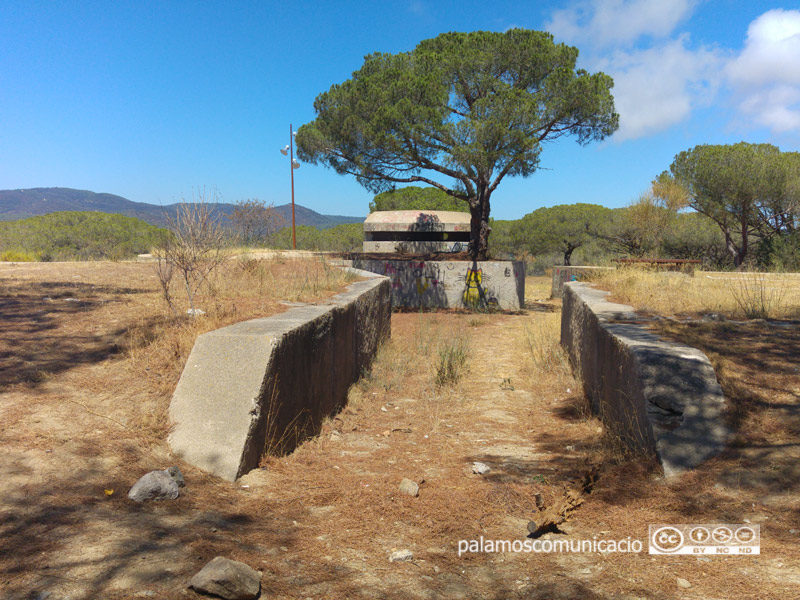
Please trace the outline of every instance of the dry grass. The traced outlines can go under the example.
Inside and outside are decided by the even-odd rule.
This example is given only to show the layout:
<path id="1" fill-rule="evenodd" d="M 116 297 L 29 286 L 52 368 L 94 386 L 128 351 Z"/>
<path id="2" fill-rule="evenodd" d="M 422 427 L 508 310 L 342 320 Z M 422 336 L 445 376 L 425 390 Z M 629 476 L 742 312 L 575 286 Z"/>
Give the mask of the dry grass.
<path id="1" fill-rule="evenodd" d="M 273 315 L 287 309 L 284 301 L 316 302 L 331 296 L 353 280 L 353 275 L 331 265 L 317 257 L 283 260 L 259 260 L 243 257 L 226 260 L 209 278 L 195 298 L 195 305 L 206 313 L 194 318 L 184 312 L 190 305 L 176 280 L 172 294 L 180 314 L 174 315 L 165 303 L 152 263 L 34 263 L 6 267 L 0 276 L 7 314 L 11 318 L 0 345 L 0 352 L 7 352 L 9 359 L 0 379 L 0 384 L 41 385 L 53 375 L 81 364 L 104 358 L 120 360 L 118 373 L 108 384 L 122 391 L 135 387 L 147 389 L 150 401 L 129 426 L 141 432 L 142 439 L 162 439 L 167 429 L 167 404 L 196 338 L 202 333 L 240 321 Z M 102 323 L 111 323 L 112 327 L 103 331 Z M 52 336 L 53 327 L 59 330 L 59 336 Z"/>
<path id="2" fill-rule="evenodd" d="M 468 338 L 462 334 L 456 334 L 455 336 L 446 338 L 439 343 L 438 352 L 438 360 L 435 364 L 435 382 L 438 387 L 442 387 L 455 384 L 464 376 L 468 369 L 468 361 L 470 353 Z"/>
<path id="3" fill-rule="evenodd" d="M 0 534 L 8 551 L 0 553 L 0 597 L 25 598 L 44 592 L 76 598 L 129 598 L 146 589 L 163 598 L 179 597 L 189 578 L 210 558 L 222 554 L 263 570 L 263 595 L 281 598 L 588 598 L 792 598 L 800 566 L 797 547 L 798 509 L 797 403 L 796 336 L 794 329 L 770 340 L 766 323 L 756 324 L 736 346 L 720 338 L 718 348 L 741 392 L 746 445 L 671 483 L 655 479 L 645 460 L 605 466 L 594 491 L 571 517 L 559 539 L 646 539 L 648 523 L 739 522 L 745 518 L 762 525 L 762 557 L 717 558 L 702 563 L 693 557 L 652 557 L 647 554 L 521 555 L 456 555 L 460 539 L 523 539 L 539 494 L 547 504 L 561 495 L 563 485 L 583 474 L 602 449 L 602 427 L 589 415 L 576 383 L 557 370 L 557 302 L 541 302 L 526 315 L 479 315 L 437 313 L 392 315 L 392 340 L 383 347 L 371 373 L 351 389 L 348 406 L 327 421 L 322 435 L 303 443 L 292 455 L 273 459 L 238 483 L 229 484 L 182 463 L 187 485 L 176 502 L 134 506 L 123 496 L 137 476 L 173 463 L 163 441 L 143 440 L 135 428 L 142 406 L 153 406 L 152 391 L 162 385 L 141 366 L 133 378 L 121 366 L 129 360 L 115 345 L 110 355 L 95 354 L 88 364 L 71 363 L 60 370 L 35 357 L 72 343 L 64 356 L 81 356 L 74 348 L 95 348 L 79 335 L 91 330 L 93 344 L 121 342 L 143 308 L 164 319 L 156 279 L 147 271 L 109 271 L 101 290 L 96 269 L 70 266 L 63 268 L 57 288 L 11 277 L 1 283 L 27 291 L 6 305 L 0 344 L 36 336 L 19 315 L 48 328 L 26 355 L 45 376 L 43 383 L 17 382 L 3 395 L 0 466 L 7 492 L 0 495 Z M 440 340 L 456 332 L 466 335 L 472 355 L 469 373 L 453 385 L 436 388 L 435 368 Z M 388 553 L 405 547 L 415 552 L 412 563 L 388 563 Z M 421 483 L 419 498 L 397 493 L 404 476 Z M 491 465 L 491 472 L 481 477 L 470 471 L 473 460 Z M 742 354 L 747 344 L 769 344 L 752 347 L 762 363 Z M 41 296 L 49 294 L 56 300 L 42 316 Z M 693 583 L 689 591 L 676 588 L 676 576 Z M 713 343 L 720 333 L 711 328 L 708 337 Z M 538 359 L 527 343 L 532 335 Z M 130 291 L 119 289 L 121 276 Z M 77 295 L 81 303 L 63 301 Z"/>
<path id="4" fill-rule="evenodd" d="M 620 268 L 612 271 L 604 271 L 592 275 L 592 281 L 603 289 L 610 291 L 615 301 L 632 305 L 637 311 L 665 315 L 690 315 L 697 316 L 709 313 L 718 313 L 730 318 L 765 318 L 790 319 L 800 317 L 800 274 L 740 273 L 714 273 L 696 272 L 694 277 L 674 272 L 657 272 L 633 268 Z"/>

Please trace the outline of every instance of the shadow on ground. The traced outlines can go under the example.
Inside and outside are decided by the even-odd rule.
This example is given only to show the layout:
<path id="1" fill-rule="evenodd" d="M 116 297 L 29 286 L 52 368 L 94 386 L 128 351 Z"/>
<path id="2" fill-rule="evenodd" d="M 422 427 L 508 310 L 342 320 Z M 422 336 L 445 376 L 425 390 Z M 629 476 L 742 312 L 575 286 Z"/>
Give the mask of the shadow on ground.
<path id="1" fill-rule="evenodd" d="M 118 301 L 121 296 L 146 292 L 149 290 L 121 287 L 100 286 L 77 283 L 26 282 L 24 287 L 7 286 L 0 294 L 0 383 L 1 387 L 18 383 L 39 384 L 49 376 L 81 365 L 99 362 L 120 351 L 121 337 L 128 331 L 125 326 L 104 334 L 93 334 L 87 331 L 68 332 L 63 330 L 80 319 L 89 322 L 93 313 L 109 302 Z"/>

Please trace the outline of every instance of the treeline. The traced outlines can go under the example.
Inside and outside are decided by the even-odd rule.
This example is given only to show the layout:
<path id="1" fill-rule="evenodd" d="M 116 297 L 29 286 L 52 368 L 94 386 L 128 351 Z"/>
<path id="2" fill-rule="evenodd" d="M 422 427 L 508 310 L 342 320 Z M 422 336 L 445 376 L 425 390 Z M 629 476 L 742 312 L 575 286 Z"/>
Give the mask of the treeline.
<path id="1" fill-rule="evenodd" d="M 491 246 L 494 257 L 524 259 L 541 268 L 547 268 L 553 265 L 588 264 L 605 264 L 618 257 L 695 259 L 701 260 L 706 268 L 720 269 L 733 265 L 726 252 L 724 238 L 714 222 L 698 213 L 671 211 L 654 205 L 647 201 L 641 201 L 625 208 L 611 209 L 599 205 L 585 204 L 562 205 L 539 209 L 518 220 L 496 220 L 492 222 Z"/>
<path id="2" fill-rule="evenodd" d="M 309 226 L 297 226 L 295 232 L 297 244 L 296 248 L 300 250 L 342 252 L 360 251 L 363 243 L 363 226 L 360 222 L 352 224 L 345 224 L 322 230 Z M 267 245 L 272 248 L 281 249 L 292 249 L 292 229 L 289 225 L 268 238 Z"/>
<path id="3" fill-rule="evenodd" d="M 101 259 L 120 260 L 134 257 L 138 254 L 149 252 L 151 248 L 163 244 L 169 233 L 164 229 L 158 228 L 135 218 L 116 214 L 66 211 L 14 221 L 0 222 L 0 261 L 46 261 L 97 260 Z"/>

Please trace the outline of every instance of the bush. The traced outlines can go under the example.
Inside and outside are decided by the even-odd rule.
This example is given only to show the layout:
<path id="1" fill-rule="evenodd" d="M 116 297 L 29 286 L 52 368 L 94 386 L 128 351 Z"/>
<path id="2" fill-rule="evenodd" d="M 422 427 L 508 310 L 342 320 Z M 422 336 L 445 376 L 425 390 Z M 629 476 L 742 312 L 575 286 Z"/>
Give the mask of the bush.
<path id="1" fill-rule="evenodd" d="M 5 262 L 33 262 L 37 260 L 37 256 L 29 252 L 17 250 L 6 250 L 1 252 L 0 253 L 0 261 Z"/>
<path id="2" fill-rule="evenodd" d="M 116 214 L 68 211 L 14 221 L 0 222 L 0 252 L 18 252 L 34 257 L 30 259 L 62 261 L 71 260 L 120 260 L 134 257 L 138 254 L 148 252 L 151 247 L 162 243 L 168 234 L 165 230 L 150 225 L 138 219 Z"/>

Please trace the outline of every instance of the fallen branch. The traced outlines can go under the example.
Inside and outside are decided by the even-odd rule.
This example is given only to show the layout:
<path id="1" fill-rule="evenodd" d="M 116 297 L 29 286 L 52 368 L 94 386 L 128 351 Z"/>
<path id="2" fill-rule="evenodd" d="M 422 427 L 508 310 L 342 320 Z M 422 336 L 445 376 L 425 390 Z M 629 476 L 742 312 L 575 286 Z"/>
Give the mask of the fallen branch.
<path id="1" fill-rule="evenodd" d="M 540 506 L 537 500 L 537 507 L 540 511 L 528 524 L 527 530 L 534 537 L 538 537 L 547 532 L 553 532 L 558 530 L 558 526 L 566 521 L 574 510 L 583 503 L 585 495 L 590 494 L 598 476 L 599 467 L 596 466 L 589 470 L 579 482 L 575 482 L 570 486 L 566 486 L 561 497 L 549 506 Z"/>

